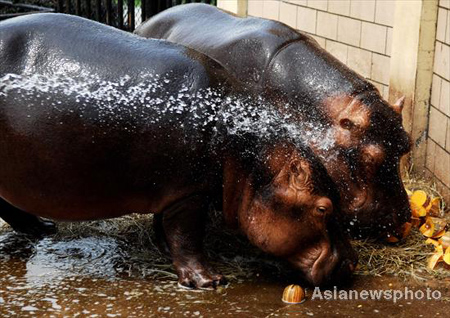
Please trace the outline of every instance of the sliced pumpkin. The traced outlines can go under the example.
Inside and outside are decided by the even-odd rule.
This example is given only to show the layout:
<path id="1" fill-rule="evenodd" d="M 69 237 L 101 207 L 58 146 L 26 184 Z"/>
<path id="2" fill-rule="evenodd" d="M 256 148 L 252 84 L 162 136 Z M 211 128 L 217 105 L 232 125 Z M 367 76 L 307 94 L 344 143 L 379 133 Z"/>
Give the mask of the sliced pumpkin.
<path id="1" fill-rule="evenodd" d="M 446 264 L 450 265 L 450 249 L 448 248 L 447 247 L 445 254 L 443 255 L 443 259 Z"/>
<path id="2" fill-rule="evenodd" d="M 424 236 L 428 237 L 435 238 L 435 239 L 440 237 L 444 234 L 447 227 L 447 222 L 444 220 L 440 218 L 432 217 L 427 217 L 425 222 L 420 228 L 420 230 Z"/>
<path id="3" fill-rule="evenodd" d="M 427 244 L 432 244 L 436 247 L 440 246 L 442 244 L 437 240 L 435 240 L 431 238 L 429 238 L 424 242 Z"/>
<path id="4" fill-rule="evenodd" d="M 441 218 L 431 217 L 435 225 L 435 232 L 432 237 L 432 238 L 436 239 L 442 237 L 445 233 L 447 229 L 448 225 L 447 221 Z"/>
<path id="5" fill-rule="evenodd" d="M 438 197 L 436 197 L 431 200 L 429 206 L 425 209 L 427 209 L 427 213 L 431 216 L 435 217 L 439 217 L 440 215 L 440 211 L 441 199 Z"/>
<path id="6" fill-rule="evenodd" d="M 427 213 L 426 209 L 422 206 L 418 205 L 412 201 L 411 200 L 410 205 L 412 213 L 412 216 L 416 218 L 425 217 Z"/>
<path id="7" fill-rule="evenodd" d="M 432 237 L 434 233 L 434 224 L 431 218 L 427 218 L 425 223 L 421 226 L 419 230 L 420 230 L 423 235 L 427 237 Z"/>
<path id="8" fill-rule="evenodd" d="M 429 198 L 425 191 L 421 190 L 417 190 L 415 191 L 414 191 L 410 199 L 411 203 L 415 203 L 414 204 L 419 207 L 423 207 L 427 206 L 430 199 Z"/>
<path id="9" fill-rule="evenodd" d="M 439 246 L 435 248 L 437 251 L 429 258 L 428 263 L 428 268 L 432 270 L 436 267 L 437 264 L 443 260 L 443 251 L 442 246 Z"/>
<path id="10" fill-rule="evenodd" d="M 449 249 L 450 245 L 450 232 L 445 232 L 441 238 L 439 240 L 444 249 Z"/>

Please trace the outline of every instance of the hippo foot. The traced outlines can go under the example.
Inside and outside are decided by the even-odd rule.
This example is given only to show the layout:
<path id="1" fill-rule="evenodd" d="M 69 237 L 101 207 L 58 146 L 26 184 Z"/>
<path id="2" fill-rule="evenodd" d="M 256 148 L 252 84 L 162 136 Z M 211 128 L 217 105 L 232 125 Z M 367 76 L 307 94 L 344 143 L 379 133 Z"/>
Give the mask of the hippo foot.
<path id="1" fill-rule="evenodd" d="M 57 232 L 57 228 L 54 222 L 48 220 L 44 220 L 36 217 L 36 220 L 30 224 L 11 225 L 16 232 L 34 237 L 39 238 L 56 234 Z"/>
<path id="2" fill-rule="evenodd" d="M 178 269 L 179 274 L 179 278 L 178 285 L 183 288 L 190 289 L 194 289 L 198 288 L 211 290 L 216 288 L 220 285 L 227 285 L 227 280 L 223 275 L 216 273 L 211 270 L 187 267 L 188 266 Z"/>
<path id="3" fill-rule="evenodd" d="M 38 238 L 56 233 L 56 228 L 55 224 L 51 221 L 42 219 L 32 214 L 23 211 L 13 206 L 4 200 L 0 198 L 0 217 L 7 223 L 17 232 Z"/>

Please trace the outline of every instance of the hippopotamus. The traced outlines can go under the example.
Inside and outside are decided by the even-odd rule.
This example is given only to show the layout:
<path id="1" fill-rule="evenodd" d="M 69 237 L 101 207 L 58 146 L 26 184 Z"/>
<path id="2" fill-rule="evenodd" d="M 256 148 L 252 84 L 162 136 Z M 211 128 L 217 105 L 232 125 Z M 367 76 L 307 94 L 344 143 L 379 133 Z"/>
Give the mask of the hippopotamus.
<path id="1" fill-rule="evenodd" d="M 320 161 L 308 147 L 281 135 L 236 134 L 230 132 L 217 114 L 226 111 L 241 94 L 237 83 L 220 64 L 193 49 L 161 40 L 147 39 L 78 17 L 61 14 L 44 13 L 10 19 L 0 23 L 0 216 L 17 231 L 29 233 L 54 232 L 53 220 L 81 221 L 117 217 L 131 213 L 153 213 L 158 245 L 169 251 L 181 286 L 192 288 L 213 288 L 226 280 L 209 265 L 202 251 L 204 223 L 209 208 L 213 207 L 222 210 L 226 224 L 239 230 L 255 245 L 266 252 L 287 260 L 297 268 L 300 276 L 315 285 L 349 277 L 358 260 L 337 220 L 340 213 L 338 191 Z"/>
<path id="2" fill-rule="evenodd" d="M 312 138 L 306 142 L 321 159 L 333 181 L 337 184 L 341 197 L 341 206 L 344 216 L 342 222 L 354 237 L 369 236 L 382 237 L 401 226 L 411 215 L 407 194 L 404 189 L 399 170 L 400 158 L 410 150 L 410 138 L 402 126 L 402 115 L 403 99 L 392 105 L 383 99 L 376 87 L 321 48 L 313 38 L 280 22 L 254 17 L 240 18 L 207 4 L 188 4 L 173 7 L 151 18 L 137 28 L 134 33 L 147 38 L 158 38 L 185 45 L 207 55 L 217 61 L 238 79 L 248 94 L 263 96 L 284 111 L 290 113 L 300 121 L 310 124 L 314 131 L 322 134 L 322 138 Z"/>

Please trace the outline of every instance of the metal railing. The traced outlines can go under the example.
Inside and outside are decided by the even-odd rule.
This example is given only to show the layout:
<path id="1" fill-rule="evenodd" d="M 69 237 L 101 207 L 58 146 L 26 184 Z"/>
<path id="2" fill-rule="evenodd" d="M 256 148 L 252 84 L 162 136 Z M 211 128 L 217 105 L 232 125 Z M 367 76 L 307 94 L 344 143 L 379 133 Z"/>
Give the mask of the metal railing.
<path id="1" fill-rule="evenodd" d="M 2 20 L 18 16 L 32 13 L 47 12 L 53 12 L 54 10 L 53 8 L 23 3 L 16 3 L 12 1 L 0 0 L 0 7 L 5 9 L 0 11 L 1 12 L 8 12 L 6 13 L 0 13 L 0 20 Z"/>
<path id="2" fill-rule="evenodd" d="M 194 2 L 201 3 L 216 4 L 216 0 L 57 0 L 56 11 L 81 16 L 107 24 L 128 31 L 134 31 L 135 27 L 150 17 L 166 9 L 176 5 Z"/>

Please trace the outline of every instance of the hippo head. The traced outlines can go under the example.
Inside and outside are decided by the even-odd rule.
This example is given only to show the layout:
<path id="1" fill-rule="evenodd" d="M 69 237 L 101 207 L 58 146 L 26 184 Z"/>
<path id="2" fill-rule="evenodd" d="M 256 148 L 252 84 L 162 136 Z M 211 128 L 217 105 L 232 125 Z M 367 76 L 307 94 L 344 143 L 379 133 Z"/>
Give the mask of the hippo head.
<path id="1" fill-rule="evenodd" d="M 255 165 L 250 174 L 244 172 L 245 168 L 240 165 L 232 164 L 225 170 L 224 209 L 225 217 L 229 223 L 235 223 L 246 235 L 253 244 L 268 253 L 286 259 L 296 268 L 300 270 L 301 276 L 314 285 L 330 283 L 336 279 L 344 282 L 356 267 L 357 257 L 337 223 L 339 212 L 339 195 L 325 169 L 311 151 L 298 151 L 286 146 L 277 146 L 261 155 L 264 159 L 262 166 Z"/>
<path id="2" fill-rule="evenodd" d="M 321 159 L 331 177 L 338 188 L 341 198 L 341 208 L 346 220 L 346 229 L 355 236 L 383 236 L 407 221 L 411 214 L 406 193 L 399 174 L 400 158 L 410 150 L 410 138 L 403 128 L 401 115 L 402 101 L 392 106 L 382 99 L 377 89 L 363 77 L 359 75 L 324 50 L 311 38 L 304 36 L 299 40 L 293 42 L 279 50 L 270 63 L 265 82 L 265 90 L 272 99 L 278 102 L 279 108 L 298 116 L 300 122 L 309 122 L 320 137 L 306 142 Z M 323 140 L 332 139 L 332 145 L 323 146 Z"/>
<path id="3" fill-rule="evenodd" d="M 409 220 L 411 213 L 406 193 L 400 175 L 400 158 L 409 151 L 411 146 L 410 138 L 402 126 L 402 118 L 401 114 L 404 99 L 400 99 L 396 104 L 390 105 L 382 99 L 377 91 L 374 90 L 354 96 L 344 95 L 331 98 L 327 105 L 336 144 L 332 150 L 322 154 L 328 172 L 338 187 L 341 197 L 341 204 L 343 212 L 346 216 L 349 232 L 358 237 L 369 235 L 384 235 Z"/>

